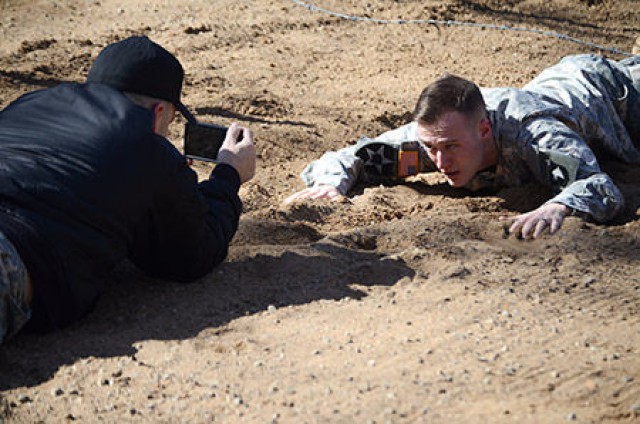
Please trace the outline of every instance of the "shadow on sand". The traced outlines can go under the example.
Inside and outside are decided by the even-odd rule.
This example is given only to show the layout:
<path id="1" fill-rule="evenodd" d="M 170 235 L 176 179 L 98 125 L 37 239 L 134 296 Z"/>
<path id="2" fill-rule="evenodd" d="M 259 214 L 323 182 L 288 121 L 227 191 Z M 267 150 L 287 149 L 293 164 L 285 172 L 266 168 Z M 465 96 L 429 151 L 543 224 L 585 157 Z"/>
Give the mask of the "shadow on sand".
<path id="1" fill-rule="evenodd" d="M 278 307 L 304 304 L 322 299 L 363 298 L 367 294 L 350 286 L 354 284 L 369 286 L 378 285 L 391 286 L 404 277 L 412 277 L 414 273 L 401 259 L 389 260 L 374 252 L 347 248 L 326 240 L 303 245 L 262 245 L 232 247 L 229 261 L 198 281 L 190 284 L 178 284 L 153 280 L 144 277 L 129 264 L 125 264 L 114 274 L 114 283 L 100 301 L 96 310 L 86 318 L 68 328 L 43 335 L 24 333 L 17 336 L 4 346 L 0 367 L 0 390 L 36 385 L 49 379 L 62 365 L 74 363 L 79 358 L 129 356 L 137 353 L 134 343 L 147 340 L 186 340 L 197 336 L 202 330 L 223 325 L 237 318 L 266 310 L 271 305 Z"/>

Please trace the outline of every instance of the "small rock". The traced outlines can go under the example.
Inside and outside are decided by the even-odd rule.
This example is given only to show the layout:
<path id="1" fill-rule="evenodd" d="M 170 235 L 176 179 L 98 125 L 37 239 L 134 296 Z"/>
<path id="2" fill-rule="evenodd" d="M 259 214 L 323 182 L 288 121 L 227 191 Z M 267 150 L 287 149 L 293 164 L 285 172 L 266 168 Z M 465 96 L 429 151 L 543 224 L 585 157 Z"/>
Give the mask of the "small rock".
<path id="1" fill-rule="evenodd" d="M 576 421 L 577 417 L 576 413 L 571 413 L 567 416 L 567 420 L 572 421 Z"/>
<path id="2" fill-rule="evenodd" d="M 33 401 L 32 398 L 27 395 L 21 395 L 18 397 L 18 401 L 23 404 L 25 403 L 29 403 Z"/>
<path id="3" fill-rule="evenodd" d="M 592 276 L 585 276 L 582 281 L 583 286 L 586 288 L 590 287 L 590 286 L 596 282 L 596 278 Z"/>
<path id="4" fill-rule="evenodd" d="M 392 415 L 396 414 L 396 410 L 390 407 L 388 407 L 384 409 L 384 414 L 388 415 Z"/>

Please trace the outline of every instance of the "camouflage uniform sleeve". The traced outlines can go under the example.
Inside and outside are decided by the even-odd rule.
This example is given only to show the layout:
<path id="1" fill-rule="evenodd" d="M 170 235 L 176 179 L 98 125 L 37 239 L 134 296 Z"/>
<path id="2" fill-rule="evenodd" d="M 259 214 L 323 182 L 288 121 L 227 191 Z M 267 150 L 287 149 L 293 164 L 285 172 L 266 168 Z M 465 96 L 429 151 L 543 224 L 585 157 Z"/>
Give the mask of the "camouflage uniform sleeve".
<path id="1" fill-rule="evenodd" d="M 339 150 L 326 152 L 321 158 L 309 164 L 301 173 L 301 177 L 306 186 L 309 187 L 316 185 L 330 185 L 336 187 L 341 194 L 346 194 L 351 187 L 356 183 L 361 174 L 362 168 L 362 160 L 356 156 L 355 152 L 363 145 L 373 140 L 363 136 L 356 144 Z M 396 129 L 386 132 L 374 139 L 377 141 L 384 141 L 398 146 L 405 141 L 412 141 L 417 140 L 417 125 L 413 122 Z"/>
<path id="2" fill-rule="evenodd" d="M 553 118 L 539 118 L 533 120 L 524 127 L 524 137 L 530 139 L 524 144 L 528 149 L 524 156 L 528 166 L 538 181 L 553 188 L 558 194 L 547 202 L 563 204 L 575 211 L 589 215 L 595 221 L 604 222 L 613 218 L 622 208 L 624 204 L 623 195 L 608 175 L 601 171 L 595 156 L 585 141 L 564 122 Z"/>

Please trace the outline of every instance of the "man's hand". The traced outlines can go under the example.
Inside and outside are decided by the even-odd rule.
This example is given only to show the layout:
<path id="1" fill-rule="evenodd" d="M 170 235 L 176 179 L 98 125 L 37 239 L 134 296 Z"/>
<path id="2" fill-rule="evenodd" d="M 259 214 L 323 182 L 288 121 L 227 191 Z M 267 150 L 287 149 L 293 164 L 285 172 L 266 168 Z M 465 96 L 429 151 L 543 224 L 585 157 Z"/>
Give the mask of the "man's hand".
<path id="1" fill-rule="evenodd" d="M 557 203 L 549 203 L 538 208 L 530 212 L 513 217 L 500 217 L 501 221 L 513 221 L 509 229 L 509 233 L 518 235 L 519 232 L 525 240 L 531 234 L 534 239 L 540 236 L 546 228 L 549 228 L 549 234 L 555 234 L 560 228 L 566 215 L 568 214 L 570 209 L 565 205 Z"/>
<path id="2" fill-rule="evenodd" d="M 336 187 L 328 185 L 320 185 L 316 186 L 313 186 L 300 191 L 293 194 L 286 199 L 285 199 L 284 203 L 288 204 L 298 200 L 305 199 L 328 199 L 334 201 L 341 199 L 342 197 L 341 193 L 337 189 Z"/>
<path id="3" fill-rule="evenodd" d="M 226 137 L 218 154 L 217 159 L 218 162 L 227 164 L 235 168 L 240 177 L 241 183 L 244 183 L 252 179 L 255 173 L 256 163 L 256 154 L 252 130 L 240 126 L 236 123 L 232 123 L 227 132 Z"/>

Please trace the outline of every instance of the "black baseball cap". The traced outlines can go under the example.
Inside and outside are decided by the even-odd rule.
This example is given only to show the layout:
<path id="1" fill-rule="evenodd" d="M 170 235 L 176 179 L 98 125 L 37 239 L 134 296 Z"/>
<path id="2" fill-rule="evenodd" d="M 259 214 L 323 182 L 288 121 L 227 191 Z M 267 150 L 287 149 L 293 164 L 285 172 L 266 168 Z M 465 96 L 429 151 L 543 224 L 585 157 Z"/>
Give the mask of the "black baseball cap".
<path id="1" fill-rule="evenodd" d="M 86 82 L 106 84 L 118 90 L 141 94 L 171 102 L 185 117 L 190 122 L 195 122 L 195 118 L 185 106 L 181 103 L 180 99 L 184 75 L 184 71 L 180 63 L 175 56 L 145 36 L 134 36 L 109 45 L 102 50 L 90 68 Z"/>

